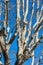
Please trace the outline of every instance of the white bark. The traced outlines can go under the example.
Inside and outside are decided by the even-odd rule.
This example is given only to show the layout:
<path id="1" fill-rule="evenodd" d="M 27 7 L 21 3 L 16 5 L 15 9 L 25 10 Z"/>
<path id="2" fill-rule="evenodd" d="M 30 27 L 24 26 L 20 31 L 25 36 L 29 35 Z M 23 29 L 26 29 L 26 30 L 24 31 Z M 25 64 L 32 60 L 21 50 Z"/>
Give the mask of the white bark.
<path id="1" fill-rule="evenodd" d="M 30 56 L 33 56 L 32 58 L 32 62 L 31 65 L 34 65 L 34 47 L 39 44 L 38 42 L 41 40 L 38 38 L 38 32 L 41 29 L 42 26 L 39 25 L 42 23 L 43 17 L 42 17 L 43 5 L 41 9 L 41 11 L 39 16 L 39 11 L 37 11 L 37 17 L 36 18 L 37 18 L 37 20 L 36 23 L 34 24 L 33 28 L 35 32 L 33 35 L 31 36 L 31 30 L 32 30 L 32 18 L 34 13 L 34 2 L 35 0 L 33 0 L 33 4 L 32 4 L 32 12 L 31 12 L 31 17 L 30 17 L 29 25 L 28 26 L 30 27 L 28 28 L 28 36 L 25 38 L 26 32 L 27 32 L 27 30 L 26 30 L 27 21 L 26 21 L 27 15 L 28 15 L 28 11 L 29 9 L 28 9 L 28 2 L 29 0 L 26 0 L 26 11 L 24 11 L 24 0 L 22 0 L 22 7 L 23 7 L 22 11 L 23 10 L 23 16 L 24 16 L 23 22 L 24 22 L 24 28 L 23 27 L 20 27 L 20 20 L 22 19 L 20 18 L 20 0 L 17 0 L 17 21 L 16 21 L 16 24 L 17 24 L 17 31 L 16 30 L 15 37 L 18 33 L 19 39 L 18 39 L 18 47 L 19 47 L 19 50 L 18 50 L 18 55 L 22 54 L 21 55 L 26 55 L 26 53 L 25 54 L 22 53 L 25 52 L 25 49 L 26 49 L 27 55 L 26 59 L 29 58 Z M 9 50 L 11 44 L 7 44 L 7 45 L 5 44 L 4 39 L 3 37 L 0 37 L 0 41 L 2 42 L 3 45 L 3 47 L 5 49 L 5 45 L 6 45 L 6 51 L 8 55 L 8 50 Z M 8 1 L 8 0 L 4 0 L 5 3 L 5 20 L 4 20 L 4 26 L 6 28 L 7 25 L 6 23 L 7 22 L 7 14 L 8 12 L 7 12 L 7 5 L 6 5 L 6 1 Z M 28 48 L 29 50 L 27 51 L 26 45 L 27 45 L 27 41 L 29 40 L 30 35 L 33 39 L 30 41 L 29 48 Z M 6 41 L 7 43 L 9 43 L 12 34 L 11 32 L 9 37 L 9 40 Z M 40 4 L 39 4 L 39 0 L 37 0 L 37 10 L 39 7 Z M 7 34 L 6 30 L 5 30 L 5 34 Z M 36 40 L 35 40 L 35 36 L 36 36 Z M 22 60 L 22 58 L 20 58 L 21 60 L 20 61 Z M 40 26 L 39 28 L 38 28 L 38 26 Z M 9 32 L 9 29 L 8 29 L 8 32 Z M 30 54 L 28 52 L 30 51 Z M 37 30 L 37 28 L 39 29 Z M 36 27 L 37 24 L 37 27 Z M 29 56 L 29 55 L 31 55 Z M 40 19 L 41 18 L 41 19 Z M 35 27 L 36 27 L 36 28 Z M 8 36 L 7 37 L 8 37 Z M 7 38 L 6 38 L 7 39 Z M 3 40 L 3 41 L 2 40 Z M 32 49 L 33 49 L 33 50 Z M 32 53 L 31 52 L 32 52 Z M 29 54 L 29 55 L 28 55 Z M 25 57 L 25 56 L 24 56 Z M 23 58 L 24 59 L 24 58 Z"/>
<path id="2" fill-rule="evenodd" d="M 38 9 L 40 5 L 40 1 L 38 0 L 37 1 L 37 9 Z"/>
<path id="3" fill-rule="evenodd" d="M 29 37 L 31 33 L 31 27 L 32 29 L 31 25 L 32 23 L 32 19 L 34 12 L 34 1 L 36 0 L 33 0 L 32 9 L 33 7 L 32 11 L 30 20 L 29 24 L 28 35 L 25 41 L 27 44 L 27 42 L 29 39 Z"/>
<path id="4" fill-rule="evenodd" d="M 22 0 L 22 5 L 23 15 L 24 17 L 24 0 Z"/>
<path id="5" fill-rule="evenodd" d="M 20 18 L 20 0 L 17 0 L 17 19 Z"/>
<path id="6" fill-rule="evenodd" d="M 19 31 L 19 27 L 20 19 L 20 0 L 17 0 L 17 23 L 16 21 L 17 25 L 16 28 L 17 26 L 17 32 L 15 34 L 16 36 Z"/>
<path id="7" fill-rule="evenodd" d="M 24 18 L 24 20 L 23 20 L 25 24 L 24 23 L 25 26 L 23 31 L 23 35 L 22 35 L 24 39 L 25 40 L 26 28 L 26 23 L 27 23 L 26 19 L 28 12 L 28 0 L 26 0 L 26 12 L 23 13 L 25 13 Z M 24 0 L 23 1 L 23 9 L 24 9 Z M 24 10 L 23 10 L 23 11 L 24 11 Z"/>
<path id="8" fill-rule="evenodd" d="M 34 56 L 34 51 L 32 52 L 33 58 L 32 56 L 32 61 L 31 65 L 34 65 L 34 59 L 35 61 Z"/>
<path id="9" fill-rule="evenodd" d="M 21 32 L 22 34 L 20 27 L 20 0 L 17 0 L 17 25 L 18 29 L 17 29 L 19 34 L 17 35 L 19 35 L 18 44 L 19 48 L 18 55 L 23 54 L 23 49 L 21 41 Z"/>
<path id="10" fill-rule="evenodd" d="M 33 33 L 33 38 L 30 43 L 29 46 L 30 46 L 34 43 L 32 43 L 34 39 L 34 36 L 37 36 L 38 31 L 40 30 L 42 26 L 40 26 L 38 30 L 34 35 Z M 43 19 L 43 17 L 42 17 L 39 24 L 41 24 L 41 22 Z"/>
<path id="11" fill-rule="evenodd" d="M 26 22 L 26 18 L 28 13 L 28 0 L 26 0 L 26 11 L 24 17 L 24 22 Z"/>
<path id="12" fill-rule="evenodd" d="M 34 29 L 36 26 L 37 25 L 41 22 L 39 22 L 41 17 L 42 17 L 43 5 L 41 9 L 39 16 L 37 11 L 37 20 L 33 27 Z"/>
<path id="13" fill-rule="evenodd" d="M 19 24 L 19 35 L 18 44 L 19 48 L 18 55 L 23 54 L 23 44 L 21 42 L 21 38 L 22 40 L 21 36 L 22 30 L 21 32 L 20 26 Z"/>
<path id="14" fill-rule="evenodd" d="M 22 40 L 26 41 L 25 40 L 26 29 L 26 25 L 25 27 L 22 34 Z"/>
<path id="15" fill-rule="evenodd" d="M 28 0 L 26 0 L 26 12 L 24 12 L 24 0 L 22 1 L 23 3 L 23 10 L 24 20 L 23 18 L 24 25 L 24 29 L 22 31 L 22 43 L 26 42 L 25 41 L 25 37 L 26 31 L 26 26 L 27 22 L 26 19 L 28 12 Z M 25 45 L 24 48 L 25 50 Z M 25 15 L 24 16 L 24 14 L 25 14 Z"/>
<path id="16" fill-rule="evenodd" d="M 33 38 L 30 43 L 29 46 L 29 48 L 32 44 L 33 45 L 34 36 L 38 35 L 37 34 L 37 31 L 33 36 Z M 41 26 L 39 29 L 40 31 Z M 37 40 L 38 40 L 38 39 L 37 38 Z"/>

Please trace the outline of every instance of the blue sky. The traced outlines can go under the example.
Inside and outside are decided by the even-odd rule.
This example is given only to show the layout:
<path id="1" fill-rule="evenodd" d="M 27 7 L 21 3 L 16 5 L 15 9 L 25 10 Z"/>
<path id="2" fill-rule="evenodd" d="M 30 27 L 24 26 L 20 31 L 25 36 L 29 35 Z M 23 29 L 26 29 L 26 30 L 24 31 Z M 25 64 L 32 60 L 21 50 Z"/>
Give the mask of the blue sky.
<path id="1" fill-rule="evenodd" d="M 15 7 L 14 7 L 8 11 L 8 20 L 10 28 L 10 29 L 9 36 L 11 31 L 12 31 L 12 26 L 16 23 L 16 0 L 9 0 L 9 6 L 8 7 L 14 6 L 15 4 Z M 16 56 L 18 49 L 17 43 L 18 35 L 12 43 L 9 50 L 9 55 L 10 61 L 10 65 L 14 65 L 14 63 L 15 63 L 17 59 Z M 36 65 L 36 61 L 37 62 L 40 55 L 41 55 L 41 51 L 43 50 L 43 43 L 39 44 L 35 50 L 34 54 L 35 52 L 35 61 L 34 65 Z M 32 0 L 29 0 L 29 9 L 27 17 L 27 21 L 30 21 L 31 14 L 32 4 Z M 36 15 L 36 9 L 37 7 L 36 2 L 35 0 L 34 13 L 34 14 L 32 20 L 32 27 L 36 22 L 36 17 L 34 15 Z M 4 11 L 4 7 L 3 9 L 4 5 L 4 4 L 5 3 L 1 2 L 1 0 L 0 0 L 0 4 L 3 3 L 2 6 L 3 4 L 2 11 L 3 11 L 1 17 L 0 15 L 0 20 L 2 20 L 3 22 L 4 18 L 4 13 L 3 15 Z M 30 59 L 29 59 L 22 64 L 24 65 L 31 65 L 32 59 L 31 57 Z M 39 9 L 40 11 L 42 4 L 43 6 L 43 0 L 40 0 L 40 5 Z M 43 35 L 43 30 L 42 28 L 39 32 L 39 38 L 42 33 Z M 22 19 L 22 9 L 20 12 L 21 17 Z M 4 62 L 4 58 L 2 58 L 3 63 Z M 16 27 L 15 29 L 13 31 L 15 31 Z M 25 0 L 25 1 L 26 1 L 27 0 Z M 12 33 L 13 35 L 13 32 Z M 40 65 L 41 65 L 41 64 L 40 63 Z"/>

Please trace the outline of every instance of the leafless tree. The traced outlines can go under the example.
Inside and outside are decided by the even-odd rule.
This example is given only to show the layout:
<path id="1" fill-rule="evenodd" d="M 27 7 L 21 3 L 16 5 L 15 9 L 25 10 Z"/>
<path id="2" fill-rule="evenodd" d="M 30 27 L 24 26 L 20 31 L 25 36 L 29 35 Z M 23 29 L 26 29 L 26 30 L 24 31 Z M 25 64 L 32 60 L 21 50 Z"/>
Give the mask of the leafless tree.
<path id="1" fill-rule="evenodd" d="M 16 56 L 17 57 L 17 61 L 16 61 L 15 65 L 22 65 L 23 62 L 31 57 L 32 57 L 32 61 L 31 65 L 34 65 L 34 52 L 35 48 L 39 45 L 40 41 L 43 39 L 43 35 L 42 34 L 40 38 L 38 38 L 38 35 L 39 31 L 42 27 L 43 19 L 42 10 L 43 12 L 43 5 L 42 5 L 40 13 L 38 9 L 40 5 L 40 1 L 38 0 L 36 0 L 37 4 L 36 18 L 36 22 L 32 27 L 32 18 L 34 14 L 34 6 L 35 0 L 32 0 L 32 9 L 31 14 L 30 21 L 26 21 L 28 20 L 26 19 L 28 14 L 29 8 L 29 3 L 28 5 L 29 0 L 26 0 L 26 11 L 25 12 L 24 6 L 24 2 L 25 0 L 22 0 L 22 4 L 20 1 L 21 0 L 17 0 L 16 3 L 16 14 L 17 12 L 16 19 L 16 23 L 13 28 L 16 26 L 16 31 L 15 31 L 13 36 L 7 40 L 8 36 L 9 27 L 6 32 L 6 28 L 8 24 L 7 20 L 8 22 L 8 4 L 9 0 L 4 0 L 4 6 L 5 4 L 4 9 L 5 13 L 4 14 L 5 17 L 3 27 L 0 31 L 0 52 L 2 52 L 4 57 L 4 65 L 10 65 L 9 59 L 10 60 L 8 56 L 8 51 L 10 47 L 11 44 L 17 35 L 18 35 L 18 52 Z M 22 6 L 23 17 L 21 20 L 20 11 L 20 6 Z M 34 34 L 31 34 L 31 31 L 34 30 Z M 28 35 L 26 38 L 25 36 L 28 31 Z M 27 31 L 26 26 L 28 26 L 28 30 Z M 5 42 L 4 37 L 6 37 L 6 41 Z M 29 39 L 29 43 L 27 45 L 27 43 Z M 22 25 L 22 26 L 21 27 L 21 25 Z M 11 35 L 11 34 L 10 33 L 10 35 Z"/>

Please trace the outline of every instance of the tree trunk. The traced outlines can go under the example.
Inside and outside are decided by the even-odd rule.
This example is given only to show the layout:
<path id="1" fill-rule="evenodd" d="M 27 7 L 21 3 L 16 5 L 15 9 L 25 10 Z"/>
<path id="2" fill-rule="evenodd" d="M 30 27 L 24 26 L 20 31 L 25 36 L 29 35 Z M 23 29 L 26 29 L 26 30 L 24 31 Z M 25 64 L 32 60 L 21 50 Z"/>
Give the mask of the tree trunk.
<path id="1" fill-rule="evenodd" d="M 23 56 L 20 56 L 20 59 L 19 56 L 17 56 L 17 60 L 15 64 L 16 65 L 22 65 L 23 61 Z"/>
<path id="2" fill-rule="evenodd" d="M 15 64 L 16 65 L 22 65 L 22 62 L 18 62 L 21 60 L 17 60 Z"/>
<path id="3" fill-rule="evenodd" d="M 4 58 L 4 65 L 9 65 L 9 59 L 6 48 L 4 50 L 3 45 L 3 43 L 2 45 L 0 41 L 0 43 L 1 48 Z M 4 45 L 4 47 L 5 47 L 5 46 Z"/>
<path id="4" fill-rule="evenodd" d="M 3 53 L 4 57 L 4 65 L 9 65 L 9 61 L 8 54 L 7 55 L 6 51 Z"/>

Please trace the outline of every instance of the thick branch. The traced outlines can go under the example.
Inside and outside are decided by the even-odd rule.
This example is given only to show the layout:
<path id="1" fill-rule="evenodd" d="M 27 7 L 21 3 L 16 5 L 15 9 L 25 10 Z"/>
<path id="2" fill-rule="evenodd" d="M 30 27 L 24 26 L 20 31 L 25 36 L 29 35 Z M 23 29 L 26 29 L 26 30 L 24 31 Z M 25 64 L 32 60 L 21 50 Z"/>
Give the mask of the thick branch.
<path id="1" fill-rule="evenodd" d="M 9 65 L 9 60 L 8 55 L 6 51 L 6 45 L 4 50 L 3 45 L 4 44 L 0 42 L 1 49 L 4 57 L 4 65 Z"/>

